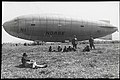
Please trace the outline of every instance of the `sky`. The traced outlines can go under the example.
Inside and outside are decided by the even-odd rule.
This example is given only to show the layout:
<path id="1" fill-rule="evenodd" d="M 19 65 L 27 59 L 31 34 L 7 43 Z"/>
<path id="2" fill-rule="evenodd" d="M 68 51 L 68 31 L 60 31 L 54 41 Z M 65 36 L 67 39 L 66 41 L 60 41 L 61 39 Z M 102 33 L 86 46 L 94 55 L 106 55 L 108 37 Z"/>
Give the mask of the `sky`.
<path id="1" fill-rule="evenodd" d="M 43 14 L 45 13 L 49 14 L 49 13 L 66 15 L 68 16 L 79 17 L 83 19 L 98 20 L 110 20 L 110 23 L 115 26 L 119 28 L 118 29 L 119 32 L 116 32 L 112 34 L 113 40 L 120 40 L 119 36 L 120 34 L 119 21 L 119 11 L 120 7 L 119 6 L 119 2 L 117 1 L 99 2 L 68 2 L 12 2 L 7 2 L 3 1 L 2 4 L 2 24 L 7 21 L 12 19 L 18 16 L 30 14 Z M 32 42 L 30 41 L 14 37 L 8 34 L 2 27 L 2 43 L 6 43 L 10 42 L 15 43 Z"/>

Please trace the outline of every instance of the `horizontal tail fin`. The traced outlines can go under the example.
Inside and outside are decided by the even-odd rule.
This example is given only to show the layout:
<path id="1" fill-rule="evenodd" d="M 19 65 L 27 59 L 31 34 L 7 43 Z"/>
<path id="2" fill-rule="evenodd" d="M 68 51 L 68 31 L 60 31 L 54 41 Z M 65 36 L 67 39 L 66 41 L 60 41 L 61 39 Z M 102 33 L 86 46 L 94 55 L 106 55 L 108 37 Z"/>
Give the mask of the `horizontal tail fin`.
<path id="1" fill-rule="evenodd" d="M 100 39 L 109 40 L 112 40 L 112 34 L 102 37 L 98 38 Z"/>
<path id="2" fill-rule="evenodd" d="M 104 22 L 105 22 L 110 24 L 110 20 L 98 20 Z"/>

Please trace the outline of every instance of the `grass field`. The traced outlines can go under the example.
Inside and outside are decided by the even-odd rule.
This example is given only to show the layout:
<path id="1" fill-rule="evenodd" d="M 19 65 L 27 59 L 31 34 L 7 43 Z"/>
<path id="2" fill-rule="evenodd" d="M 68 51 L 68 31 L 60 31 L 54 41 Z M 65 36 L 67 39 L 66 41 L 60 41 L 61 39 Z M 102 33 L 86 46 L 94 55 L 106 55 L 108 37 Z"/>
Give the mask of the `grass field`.
<path id="1" fill-rule="evenodd" d="M 2 80 L 4 78 L 119 78 L 119 61 L 120 49 L 119 44 L 95 44 L 96 48 L 96 50 L 92 50 L 89 52 L 82 52 L 82 49 L 87 45 L 85 44 L 80 44 L 82 45 L 78 45 L 78 48 L 76 52 L 48 52 L 48 49 L 49 45 L 45 45 L 27 46 L 22 46 L 24 45 L 18 46 L 12 46 L 6 45 L 2 46 L 2 59 L 1 72 L 1 76 Z M 22 55 L 25 51 L 28 54 L 29 58 L 37 61 L 37 63 L 47 63 L 48 67 L 44 68 L 33 69 L 29 68 L 22 68 L 18 67 L 21 63 L 21 59 Z M 56 50 L 58 45 L 52 45 L 52 46 Z M 66 45 L 62 45 L 63 48 Z"/>

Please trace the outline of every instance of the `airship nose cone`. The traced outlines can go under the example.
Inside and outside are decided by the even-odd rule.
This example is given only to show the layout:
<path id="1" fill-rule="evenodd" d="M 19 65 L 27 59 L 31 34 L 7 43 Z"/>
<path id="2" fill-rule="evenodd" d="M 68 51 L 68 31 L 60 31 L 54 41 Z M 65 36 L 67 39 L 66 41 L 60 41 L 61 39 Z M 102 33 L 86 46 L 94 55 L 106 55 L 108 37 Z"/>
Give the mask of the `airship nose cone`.
<path id="1" fill-rule="evenodd" d="M 11 23 L 12 22 L 8 21 L 4 23 L 3 26 L 4 30 L 7 32 L 9 32 L 10 31 L 12 27 L 11 28 Z"/>
<path id="2" fill-rule="evenodd" d="M 8 22 L 6 22 L 3 24 L 3 28 L 6 30 L 8 27 Z"/>
<path id="3" fill-rule="evenodd" d="M 6 25 L 6 21 L 3 25 L 4 28 Z"/>

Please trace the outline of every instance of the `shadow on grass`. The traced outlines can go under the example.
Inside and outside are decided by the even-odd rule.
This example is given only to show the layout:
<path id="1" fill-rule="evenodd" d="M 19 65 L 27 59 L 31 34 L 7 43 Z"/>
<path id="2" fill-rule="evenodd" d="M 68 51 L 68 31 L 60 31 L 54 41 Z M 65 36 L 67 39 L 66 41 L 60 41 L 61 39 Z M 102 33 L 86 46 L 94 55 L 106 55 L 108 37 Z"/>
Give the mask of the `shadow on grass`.
<path id="1" fill-rule="evenodd" d="M 14 67 L 21 68 L 29 68 L 33 69 L 32 66 L 32 65 L 25 66 L 22 64 L 16 66 Z M 37 67 L 34 69 L 41 68 L 46 68 L 48 66 L 46 65 L 42 67 Z"/>
<path id="2" fill-rule="evenodd" d="M 33 67 L 27 66 L 23 66 L 25 65 L 21 64 L 14 67 L 21 68 L 31 68 Z"/>

